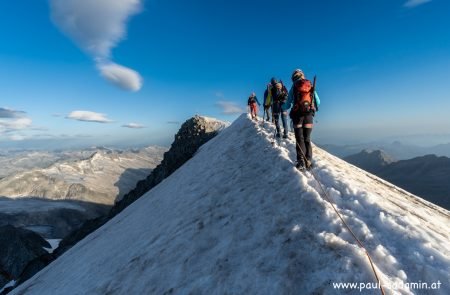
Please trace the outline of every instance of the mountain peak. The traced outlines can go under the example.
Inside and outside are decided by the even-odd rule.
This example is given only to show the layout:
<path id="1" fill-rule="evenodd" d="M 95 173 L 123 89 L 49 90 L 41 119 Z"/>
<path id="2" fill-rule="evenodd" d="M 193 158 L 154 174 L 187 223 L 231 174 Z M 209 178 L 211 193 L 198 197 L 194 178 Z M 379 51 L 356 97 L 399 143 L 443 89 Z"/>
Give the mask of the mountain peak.
<path id="1" fill-rule="evenodd" d="M 334 293 L 333 283 L 346 282 L 374 282 L 373 274 L 364 253 L 346 230 L 318 188 L 318 182 L 308 173 L 304 174 L 294 169 L 295 143 L 292 138 L 271 144 L 274 127 L 268 123 L 263 127 L 243 115 L 201 148 L 193 157 L 175 172 L 99 229 L 87 237 L 31 279 L 12 292 L 19 295 L 26 290 L 29 294 L 41 294 L 50 291 L 62 294 L 103 294 L 107 293 L 158 294 L 219 293 L 258 294 Z M 448 212 L 389 184 L 315 147 L 314 174 L 328 193 L 337 209 L 367 248 L 384 284 L 414 282 L 429 280 L 445 282 L 449 280 L 448 225 L 450 217 Z M 450 286 L 442 284 L 440 292 L 450 292 Z"/>
<path id="2" fill-rule="evenodd" d="M 364 167 L 368 171 L 374 173 L 380 170 L 381 168 L 394 162 L 394 160 L 382 150 L 378 150 L 364 149 L 360 153 L 348 156 L 344 158 L 344 160 L 356 166 L 360 167 Z"/>

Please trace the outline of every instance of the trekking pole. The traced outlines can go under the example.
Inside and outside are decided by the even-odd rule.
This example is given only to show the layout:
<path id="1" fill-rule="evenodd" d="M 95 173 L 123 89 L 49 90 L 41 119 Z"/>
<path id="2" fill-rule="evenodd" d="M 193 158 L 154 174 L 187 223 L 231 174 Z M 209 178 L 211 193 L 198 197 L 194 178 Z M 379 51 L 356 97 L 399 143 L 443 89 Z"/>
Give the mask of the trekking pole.
<path id="1" fill-rule="evenodd" d="M 275 129 L 272 140 L 271 144 L 274 145 L 275 145 L 276 135 L 277 132 L 276 127 Z"/>
<path id="2" fill-rule="evenodd" d="M 316 93 L 316 80 L 317 76 L 315 75 L 313 80 L 312 93 L 312 104 L 314 108 L 314 112 L 318 111 L 318 105 L 317 105 L 315 93 Z"/>
<path id="3" fill-rule="evenodd" d="M 263 107 L 263 117 L 262 115 L 261 125 L 259 126 L 263 127 L 264 125 L 265 118 L 265 114 L 264 105 Z"/>

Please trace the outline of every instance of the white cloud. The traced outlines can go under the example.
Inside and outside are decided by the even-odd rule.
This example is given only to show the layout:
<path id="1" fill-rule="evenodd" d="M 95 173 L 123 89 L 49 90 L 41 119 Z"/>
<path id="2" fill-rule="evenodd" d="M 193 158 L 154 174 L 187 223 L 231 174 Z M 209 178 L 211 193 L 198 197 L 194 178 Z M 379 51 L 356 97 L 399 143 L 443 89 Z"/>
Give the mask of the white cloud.
<path id="1" fill-rule="evenodd" d="M 25 137 L 17 132 L 28 129 L 32 129 L 32 120 L 24 115 L 27 113 L 21 111 L 17 111 L 12 109 L 6 108 L 0 108 L 0 136 L 7 136 L 8 140 L 14 141 L 23 140 Z"/>
<path id="2" fill-rule="evenodd" d="M 0 120 L 0 131 L 2 131 L 6 133 L 8 132 L 12 132 L 18 130 L 22 130 L 31 127 L 32 121 L 30 118 L 24 117 L 22 118 L 15 118 L 11 120 Z"/>
<path id="3" fill-rule="evenodd" d="M 113 63 L 107 63 L 105 64 L 98 64 L 97 66 L 101 74 L 105 79 L 114 84 L 124 89 L 132 91 L 138 91 L 142 86 L 142 79 L 140 75 L 135 71 L 129 68 Z"/>
<path id="4" fill-rule="evenodd" d="M 126 24 L 130 17 L 140 12 L 142 8 L 141 0 L 50 0 L 50 4 L 53 21 L 60 30 L 68 36 L 81 48 L 93 57 L 103 77 L 109 79 L 110 76 L 105 74 L 102 69 L 105 64 L 115 64 L 110 61 L 112 56 L 110 51 L 121 41 L 126 37 Z M 113 83 L 123 88 L 135 91 L 139 90 L 142 85 L 142 80 L 137 72 L 122 66 L 119 67 L 128 70 L 128 75 L 116 75 Z M 134 80 L 132 87 L 129 87 L 130 83 L 130 75 Z M 125 78 L 125 82 L 120 80 Z"/>
<path id="5" fill-rule="evenodd" d="M 14 134 L 10 136 L 9 135 L 9 139 L 13 141 L 21 141 L 26 139 L 26 137 L 22 135 L 18 134 Z"/>
<path id="6" fill-rule="evenodd" d="M 146 127 L 142 125 L 137 123 L 129 123 L 121 126 L 127 128 L 138 129 L 144 128 Z"/>
<path id="7" fill-rule="evenodd" d="M 73 111 L 65 118 L 81 121 L 91 122 L 104 123 L 109 123 L 113 121 L 109 119 L 108 119 L 105 114 L 88 111 L 83 111 L 77 110 L 79 111 Z"/>
<path id="8" fill-rule="evenodd" d="M 412 8 L 432 1 L 433 0 L 408 0 L 404 5 L 404 7 Z"/>
<path id="9" fill-rule="evenodd" d="M 222 109 L 222 113 L 228 115 L 236 114 L 240 114 L 244 112 L 245 111 L 242 107 L 238 105 L 234 102 L 228 101 L 218 101 L 216 104 L 218 107 Z"/>

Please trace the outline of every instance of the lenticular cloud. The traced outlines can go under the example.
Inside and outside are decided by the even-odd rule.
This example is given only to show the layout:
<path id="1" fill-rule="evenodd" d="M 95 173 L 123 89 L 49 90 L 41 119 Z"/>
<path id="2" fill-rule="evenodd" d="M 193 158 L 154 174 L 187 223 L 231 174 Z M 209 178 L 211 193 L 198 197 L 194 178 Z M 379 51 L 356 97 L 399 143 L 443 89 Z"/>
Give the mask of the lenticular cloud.
<path id="1" fill-rule="evenodd" d="M 106 63 L 98 63 L 97 67 L 101 74 L 105 79 L 118 86 L 124 89 L 132 91 L 138 91 L 142 86 L 142 79 L 139 74 L 139 73 L 129 68 L 110 62 Z"/>
<path id="2" fill-rule="evenodd" d="M 121 41 L 126 37 L 126 24 L 129 18 L 141 11 L 141 0 L 50 0 L 50 5 L 52 14 L 52 18 L 57 27 L 68 36 L 82 49 L 93 57 L 102 76 L 109 81 L 126 90 L 137 91 L 142 87 L 142 79 L 136 71 L 117 64 L 111 61 L 111 50 Z"/>

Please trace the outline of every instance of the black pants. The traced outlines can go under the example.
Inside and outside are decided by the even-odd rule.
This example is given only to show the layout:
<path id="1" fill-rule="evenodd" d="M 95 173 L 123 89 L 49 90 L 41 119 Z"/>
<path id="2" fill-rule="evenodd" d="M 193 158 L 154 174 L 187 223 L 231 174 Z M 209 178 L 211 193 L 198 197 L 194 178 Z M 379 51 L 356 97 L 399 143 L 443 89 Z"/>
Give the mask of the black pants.
<path id="1" fill-rule="evenodd" d="M 304 162 L 303 155 L 307 160 L 312 161 L 312 151 L 311 138 L 313 119 L 313 114 L 308 114 L 297 117 L 293 117 L 294 131 L 297 144 L 296 143 L 297 161 L 300 162 Z M 309 125 L 306 128 L 305 125 Z"/>
<path id="2" fill-rule="evenodd" d="M 267 118 L 266 121 L 269 121 L 270 119 L 271 114 L 270 116 L 270 114 L 271 106 L 265 106 L 264 104 L 264 113 L 265 114 L 262 116 Z M 267 117 L 266 116 L 267 114 Z"/>
<path id="3" fill-rule="evenodd" d="M 280 134 L 280 123 L 279 121 L 280 117 L 280 113 L 284 130 L 284 135 L 286 135 L 287 137 L 288 132 L 287 117 L 287 113 L 282 111 L 281 103 L 274 103 L 273 106 L 273 114 L 272 114 L 274 119 L 277 132 L 277 134 Z"/>

